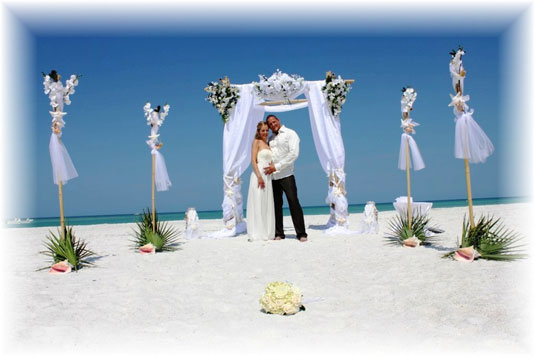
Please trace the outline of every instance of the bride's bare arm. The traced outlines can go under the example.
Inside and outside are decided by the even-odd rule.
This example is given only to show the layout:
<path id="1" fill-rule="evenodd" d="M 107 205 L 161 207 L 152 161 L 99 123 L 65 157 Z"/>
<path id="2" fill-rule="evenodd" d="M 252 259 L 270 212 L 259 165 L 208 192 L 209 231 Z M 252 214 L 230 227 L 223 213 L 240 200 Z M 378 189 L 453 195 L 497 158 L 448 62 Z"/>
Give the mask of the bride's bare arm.
<path id="1" fill-rule="evenodd" d="M 251 164 L 255 174 L 257 176 L 258 182 L 258 187 L 262 188 L 262 190 L 265 186 L 265 183 L 263 179 L 257 164 L 257 155 L 259 150 L 259 146 L 258 139 L 253 140 L 253 141 L 251 153 Z"/>

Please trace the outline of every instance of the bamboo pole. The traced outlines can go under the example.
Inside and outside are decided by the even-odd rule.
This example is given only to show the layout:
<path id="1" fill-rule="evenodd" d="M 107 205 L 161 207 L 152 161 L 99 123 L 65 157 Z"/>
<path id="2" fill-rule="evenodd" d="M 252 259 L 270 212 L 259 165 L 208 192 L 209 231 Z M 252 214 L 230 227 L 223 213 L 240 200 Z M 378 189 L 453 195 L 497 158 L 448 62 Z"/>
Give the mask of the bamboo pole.
<path id="1" fill-rule="evenodd" d="M 152 157 L 152 229 L 154 233 L 155 231 L 155 226 L 156 222 L 155 209 L 155 154 L 153 154 Z"/>
<path id="2" fill-rule="evenodd" d="M 63 192 L 63 186 L 61 178 L 61 172 L 59 168 L 58 169 L 57 175 L 58 181 L 58 195 L 60 212 L 60 216 L 61 234 L 62 239 L 65 239 L 65 222 L 64 213 Z M 54 112 L 56 112 L 58 107 L 54 107 Z M 54 123 L 53 130 L 54 131 L 55 129 L 55 125 Z"/>
<path id="3" fill-rule="evenodd" d="M 410 157 L 409 144 L 409 140 L 407 137 L 406 144 L 406 166 L 407 188 L 407 209 L 408 225 L 410 230 L 412 227 L 412 217 L 411 200 L 411 196 L 410 175 Z"/>
<path id="4" fill-rule="evenodd" d="M 62 239 L 65 239 L 65 221 L 64 214 L 63 193 L 63 186 L 61 178 L 59 168 L 58 171 L 58 193 L 59 199 L 60 217 L 61 231 Z"/>
<path id="5" fill-rule="evenodd" d="M 467 189 L 468 205 L 469 211 L 470 227 L 473 229 L 475 225 L 473 210 L 472 196 L 471 183 L 469 163 L 467 158 L 468 154 L 467 155 L 466 148 L 467 144 L 466 131 L 463 136 L 463 138 L 465 141 L 465 145 L 462 146 L 465 148 L 464 156 L 465 174 Z M 463 94 L 460 81 L 457 81 L 457 87 L 458 93 Z M 464 106 L 463 108 L 458 108 L 464 111 Z"/>
<path id="6" fill-rule="evenodd" d="M 464 159 L 465 166 L 465 170 L 467 189 L 468 202 L 469 206 L 469 210 L 470 224 L 471 228 L 474 228 L 475 226 L 473 210 L 472 197 L 471 187 L 470 172 L 469 164 L 468 159 Z"/>
<path id="7" fill-rule="evenodd" d="M 291 104 L 307 102 L 307 99 L 296 99 L 292 100 L 288 100 L 270 101 L 260 103 L 260 105 L 265 106 L 271 105 L 286 104 Z"/>

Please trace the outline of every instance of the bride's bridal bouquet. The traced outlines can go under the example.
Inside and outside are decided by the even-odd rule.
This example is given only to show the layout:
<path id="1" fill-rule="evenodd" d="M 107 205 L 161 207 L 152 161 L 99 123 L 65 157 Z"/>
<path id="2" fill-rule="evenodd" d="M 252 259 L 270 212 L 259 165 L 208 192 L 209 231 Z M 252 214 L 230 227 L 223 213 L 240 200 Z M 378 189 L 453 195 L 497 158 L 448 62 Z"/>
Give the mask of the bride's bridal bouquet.
<path id="1" fill-rule="evenodd" d="M 260 298 L 260 303 L 264 312 L 272 314 L 285 315 L 293 315 L 300 311 L 305 309 L 302 303 L 302 295 L 300 289 L 287 282 L 274 281 L 270 283 L 266 286 L 264 295 Z"/>

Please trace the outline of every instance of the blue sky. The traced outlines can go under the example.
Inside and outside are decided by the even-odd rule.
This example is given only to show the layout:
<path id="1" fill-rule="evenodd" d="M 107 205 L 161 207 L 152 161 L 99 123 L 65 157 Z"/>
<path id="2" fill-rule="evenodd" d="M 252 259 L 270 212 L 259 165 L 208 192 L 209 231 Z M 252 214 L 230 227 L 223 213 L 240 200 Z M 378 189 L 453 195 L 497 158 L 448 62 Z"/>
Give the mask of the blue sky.
<path id="1" fill-rule="evenodd" d="M 312 80 L 322 79 L 328 69 L 356 81 L 342 112 L 342 133 L 345 145 L 348 199 L 351 204 L 368 201 L 387 202 L 406 192 L 405 172 L 397 169 L 400 134 L 400 88 L 407 85 L 415 87 L 419 94 L 411 117 L 421 124 L 415 137 L 427 166 L 424 170 L 412 173 L 412 192 L 416 200 L 430 200 L 464 198 L 466 194 L 463 162 L 453 158 L 454 127 L 453 114 L 448 105 L 452 89 L 448 69 L 449 51 L 460 43 L 468 50 L 463 62 L 468 73 L 464 91 L 470 95 L 475 118 L 495 144 L 496 152 L 485 164 L 472 165 L 473 197 L 501 197 L 498 171 L 504 159 L 499 150 L 505 144 L 500 141 L 500 39 L 498 35 L 478 36 L 367 36 L 350 34 L 321 36 L 273 36 L 258 34 L 242 37 L 227 35 L 197 35 L 178 31 L 173 34 L 146 36 L 116 37 L 112 34 L 63 37 L 49 35 L 35 36 L 32 70 L 32 116 L 36 139 L 34 156 L 37 167 L 33 179 L 36 195 L 33 216 L 57 216 L 57 187 L 53 184 L 48 152 L 49 128 L 48 99 L 42 92 L 42 71 L 58 70 L 64 77 L 76 72 L 83 75 L 68 107 L 63 138 L 80 176 L 65 185 L 65 207 L 68 215 L 87 215 L 137 212 L 150 204 L 150 152 L 145 141 L 150 132 L 143 116 L 142 106 L 148 100 L 155 104 L 170 103 L 171 111 L 160 131 L 164 155 L 173 185 L 170 191 L 157 193 L 157 206 L 160 211 L 182 211 L 191 205 L 200 210 L 220 209 L 222 197 L 222 122 L 217 112 L 205 99 L 204 85 L 226 75 L 236 84 L 258 80 L 258 74 L 269 75 L 277 69 Z M 320 166 L 313 143 L 307 109 L 280 115 L 281 121 L 298 132 L 301 138 L 301 154 L 296 164 L 296 177 L 301 201 L 304 206 L 323 204 L 327 188 L 327 180 Z M 246 195 L 250 172 L 245 173 L 242 193 Z"/>

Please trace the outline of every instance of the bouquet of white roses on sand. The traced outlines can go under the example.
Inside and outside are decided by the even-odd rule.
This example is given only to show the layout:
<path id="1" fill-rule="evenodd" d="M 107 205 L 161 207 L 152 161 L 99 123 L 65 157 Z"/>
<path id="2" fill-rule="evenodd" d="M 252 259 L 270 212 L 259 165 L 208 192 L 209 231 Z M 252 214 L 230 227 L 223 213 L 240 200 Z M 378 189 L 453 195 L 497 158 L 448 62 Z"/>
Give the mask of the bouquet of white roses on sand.
<path id="1" fill-rule="evenodd" d="M 300 289 L 287 282 L 274 281 L 270 283 L 266 286 L 264 295 L 260 298 L 260 303 L 264 312 L 272 314 L 285 315 L 293 315 L 300 311 L 305 309 L 302 303 L 302 295 Z"/>

